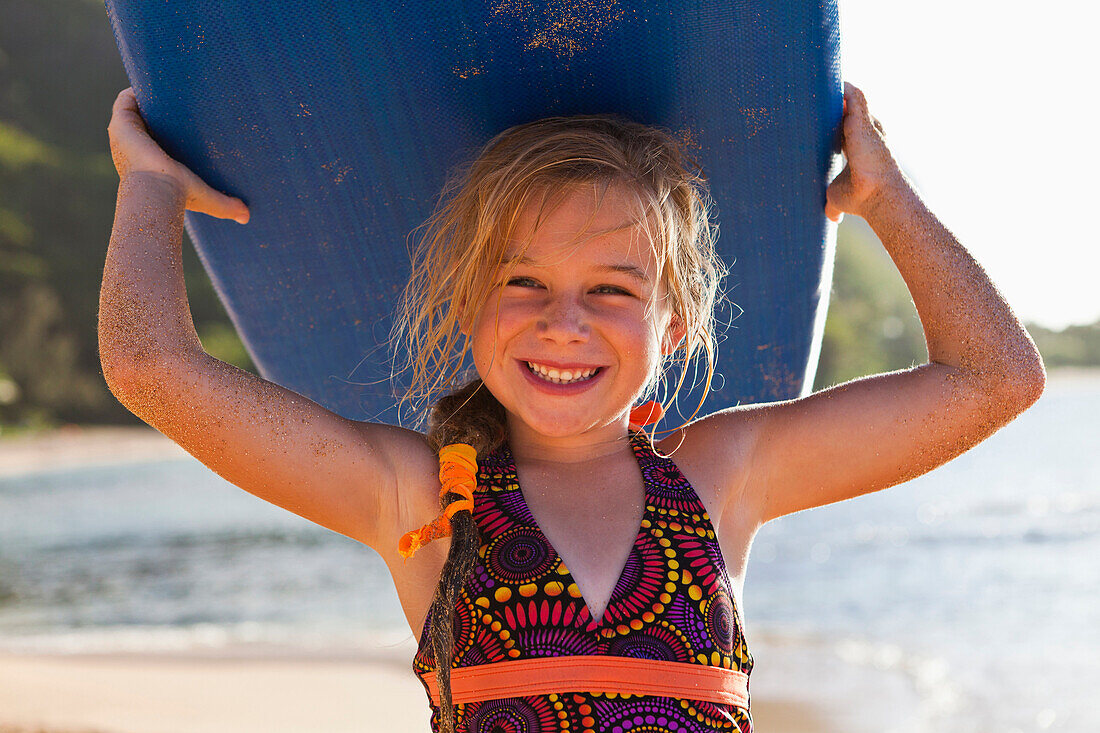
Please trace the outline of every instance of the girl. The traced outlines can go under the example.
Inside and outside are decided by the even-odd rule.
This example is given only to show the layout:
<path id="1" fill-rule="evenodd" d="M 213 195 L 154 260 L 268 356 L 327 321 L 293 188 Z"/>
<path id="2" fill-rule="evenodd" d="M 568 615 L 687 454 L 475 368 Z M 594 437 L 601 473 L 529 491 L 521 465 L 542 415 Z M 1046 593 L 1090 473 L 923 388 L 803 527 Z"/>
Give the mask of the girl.
<path id="1" fill-rule="evenodd" d="M 846 83 L 843 124 L 845 168 L 827 189 L 826 214 L 835 221 L 845 212 L 865 217 L 886 247 L 909 288 L 926 331 L 928 364 L 855 380 L 798 399 L 728 408 L 680 426 L 659 442 L 640 430 L 660 407 L 630 408 L 659 381 L 669 361 L 703 357 L 710 375 L 714 367 L 713 311 L 723 266 L 715 259 L 706 185 L 668 133 L 609 115 L 549 118 L 503 131 L 449 184 L 426 228 L 394 332 L 408 348 L 413 384 L 404 397 L 417 408 L 431 404 L 427 433 L 343 419 L 302 396 L 206 355 L 190 320 L 180 260 L 183 211 L 189 209 L 246 223 L 250 213 L 241 201 L 213 190 L 159 148 L 147 133 L 130 89 L 118 95 L 108 131 L 121 185 L 100 300 L 100 348 L 105 379 L 118 400 L 223 477 L 262 498 L 374 548 L 386 562 L 419 646 L 413 665 L 430 696 L 433 730 L 752 730 L 747 685 L 752 665 L 737 612 L 750 544 L 759 527 L 777 517 L 889 487 L 922 474 L 978 444 L 1033 403 L 1044 389 L 1045 371 L 1035 345 L 978 264 L 924 205 L 892 157 L 859 89 Z M 477 375 L 467 382 L 456 370 L 470 348 Z"/>

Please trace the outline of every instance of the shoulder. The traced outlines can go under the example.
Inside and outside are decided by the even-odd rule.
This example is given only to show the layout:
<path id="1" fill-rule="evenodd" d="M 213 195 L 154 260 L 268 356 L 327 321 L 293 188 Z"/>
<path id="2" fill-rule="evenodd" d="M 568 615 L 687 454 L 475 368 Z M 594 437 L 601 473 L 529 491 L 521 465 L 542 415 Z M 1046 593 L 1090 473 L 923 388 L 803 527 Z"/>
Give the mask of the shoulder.
<path id="1" fill-rule="evenodd" d="M 677 466 L 702 500 L 712 517 L 717 518 L 734 507 L 739 506 L 752 479 L 754 450 L 760 434 L 759 415 L 749 406 L 732 408 L 714 413 L 689 424 L 653 444 L 659 454 L 669 457 Z"/>
<path id="2" fill-rule="evenodd" d="M 366 444 L 383 450 L 401 488 L 423 480 L 425 470 L 434 471 L 437 467 L 437 458 L 431 449 L 426 435 L 417 431 L 382 423 L 358 422 L 354 424 Z"/>
<path id="3" fill-rule="evenodd" d="M 384 517 L 385 527 L 379 532 L 382 536 L 375 549 L 385 556 L 390 548 L 396 548 L 397 541 L 403 533 L 432 519 L 439 511 L 438 457 L 432 450 L 425 435 L 417 431 L 385 424 L 363 422 L 356 425 L 369 443 L 382 449 L 392 472 L 394 482 L 388 515 Z"/>

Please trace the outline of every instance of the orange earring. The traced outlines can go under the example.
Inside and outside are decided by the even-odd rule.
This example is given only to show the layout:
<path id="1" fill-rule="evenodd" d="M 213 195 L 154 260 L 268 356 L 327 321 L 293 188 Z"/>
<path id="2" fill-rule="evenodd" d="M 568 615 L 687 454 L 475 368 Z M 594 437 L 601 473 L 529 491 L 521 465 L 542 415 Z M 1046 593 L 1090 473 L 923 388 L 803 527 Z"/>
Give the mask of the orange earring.
<path id="1" fill-rule="evenodd" d="M 635 407 L 630 411 L 628 421 L 631 428 L 639 429 L 644 426 L 653 424 L 659 421 L 664 415 L 664 410 L 660 403 L 651 400 Z"/>

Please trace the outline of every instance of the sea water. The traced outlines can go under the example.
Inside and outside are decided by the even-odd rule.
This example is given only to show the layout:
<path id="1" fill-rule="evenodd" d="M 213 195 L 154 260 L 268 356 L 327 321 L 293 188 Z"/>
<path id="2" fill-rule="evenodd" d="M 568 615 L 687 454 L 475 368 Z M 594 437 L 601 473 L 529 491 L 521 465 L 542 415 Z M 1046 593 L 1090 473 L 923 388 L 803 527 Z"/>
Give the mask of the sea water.
<path id="1" fill-rule="evenodd" d="M 752 549 L 742 605 L 748 643 L 756 661 L 750 689 L 762 698 L 808 700 L 828 708 L 849 732 L 1100 731 L 1100 545 L 1100 376 L 1053 377 L 1037 405 L 976 448 L 917 480 L 871 495 L 783 518 L 762 528 Z M 407 645 L 410 633 L 385 566 L 373 551 L 233 488 L 192 458 L 187 460 L 42 473 L 0 480 L 0 650 L 54 653 L 215 650 L 252 647 L 370 656 Z"/>

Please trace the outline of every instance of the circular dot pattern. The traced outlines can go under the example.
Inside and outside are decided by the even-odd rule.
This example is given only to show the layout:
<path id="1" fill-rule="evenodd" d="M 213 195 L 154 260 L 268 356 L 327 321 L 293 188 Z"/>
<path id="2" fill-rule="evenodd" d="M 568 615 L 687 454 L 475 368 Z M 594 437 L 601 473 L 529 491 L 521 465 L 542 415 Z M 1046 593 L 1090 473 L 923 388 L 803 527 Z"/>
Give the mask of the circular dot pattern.
<path id="1" fill-rule="evenodd" d="M 510 698 L 498 700 L 489 700 L 465 705 L 462 724 L 458 729 L 474 733 L 539 733 L 558 729 L 558 717 L 551 703 L 544 698 L 532 697 L 530 698 Z"/>
<path id="2" fill-rule="evenodd" d="M 552 569 L 554 551 L 545 538 L 537 529 L 530 527 L 517 527 L 493 539 L 489 544 L 485 553 L 485 566 L 491 577 L 503 583 L 513 583 L 526 584 L 537 580 Z"/>
<path id="3" fill-rule="evenodd" d="M 754 663 L 746 645 L 731 586 L 714 530 L 704 505 L 672 460 L 656 455 L 645 432 L 631 432 L 630 440 L 645 485 L 645 507 L 637 537 L 610 597 L 603 619 L 592 619 L 574 578 L 540 528 L 523 499 L 508 442 L 480 461 L 474 513 L 482 539 L 479 557 L 456 601 L 455 655 L 451 665 L 456 668 L 509 660 L 584 655 L 620 656 L 727 667 L 749 674 Z M 556 694 L 474 702 L 456 706 L 459 732 L 578 731 L 645 732 L 686 731 L 753 731 L 748 709 L 702 701 L 653 696 L 563 690 Z M 420 675 L 436 669 L 429 634 L 431 625 L 426 621 L 413 669 Z M 438 711 L 433 709 L 432 729 L 438 731 Z"/>

